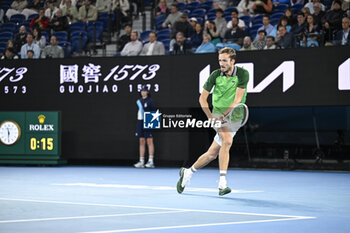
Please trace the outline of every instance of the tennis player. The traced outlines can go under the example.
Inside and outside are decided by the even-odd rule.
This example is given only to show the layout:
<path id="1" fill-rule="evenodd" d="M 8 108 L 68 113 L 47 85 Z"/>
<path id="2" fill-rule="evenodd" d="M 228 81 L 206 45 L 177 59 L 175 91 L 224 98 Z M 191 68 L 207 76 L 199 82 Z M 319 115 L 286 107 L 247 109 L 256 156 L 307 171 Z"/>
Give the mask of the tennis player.
<path id="1" fill-rule="evenodd" d="M 150 168 L 154 168 L 154 147 L 152 131 L 150 130 L 146 130 L 145 131 L 143 122 L 144 114 L 145 111 L 155 111 L 156 109 L 155 105 L 153 101 L 150 97 L 149 89 L 144 85 L 141 90 L 140 92 L 141 98 L 136 101 L 138 108 L 138 119 L 137 124 L 136 135 L 139 139 L 139 162 L 133 165 L 135 166 L 133 167 L 139 168 L 143 168 L 145 167 Z M 146 141 L 147 139 L 147 142 L 149 157 L 148 161 L 145 165 L 145 155 L 146 145 Z"/>
<path id="2" fill-rule="evenodd" d="M 219 120 L 223 121 L 224 117 L 230 113 L 234 106 L 240 103 L 246 103 L 247 85 L 249 79 L 249 75 L 248 71 L 242 68 L 235 66 L 236 57 L 236 53 L 234 49 L 226 47 L 219 51 L 219 61 L 220 69 L 213 71 L 206 82 L 203 87 L 204 89 L 199 99 L 200 104 L 202 109 L 208 118 L 215 121 Z M 180 178 L 177 184 L 177 189 L 178 193 L 182 193 L 186 185 L 191 178 L 192 174 L 212 161 L 219 155 L 219 162 L 220 176 L 218 188 L 220 196 L 230 193 L 231 189 L 227 185 L 226 177 L 229 161 L 229 152 L 236 132 L 239 128 L 229 124 L 223 124 L 222 128 L 216 129 L 217 132 L 212 143 L 207 152 L 201 155 L 190 169 L 182 168 L 180 170 Z M 213 87 L 214 89 L 212 99 L 213 109 L 211 113 L 207 99 Z"/>

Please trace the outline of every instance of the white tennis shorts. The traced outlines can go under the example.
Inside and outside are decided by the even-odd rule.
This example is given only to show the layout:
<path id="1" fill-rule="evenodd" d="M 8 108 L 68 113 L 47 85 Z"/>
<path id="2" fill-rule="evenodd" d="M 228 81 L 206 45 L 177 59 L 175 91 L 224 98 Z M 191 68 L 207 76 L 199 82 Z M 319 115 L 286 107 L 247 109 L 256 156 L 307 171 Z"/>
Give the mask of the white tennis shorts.
<path id="1" fill-rule="evenodd" d="M 230 132 L 233 138 L 238 130 L 239 130 L 240 126 L 240 125 L 233 123 L 226 123 L 223 125 L 221 126 L 226 126 L 228 127 Z M 214 141 L 218 143 L 221 147 L 222 145 L 222 141 L 220 137 L 217 132 L 214 138 Z M 216 118 L 219 118 L 220 116 L 220 114 L 214 114 L 212 115 Z"/>

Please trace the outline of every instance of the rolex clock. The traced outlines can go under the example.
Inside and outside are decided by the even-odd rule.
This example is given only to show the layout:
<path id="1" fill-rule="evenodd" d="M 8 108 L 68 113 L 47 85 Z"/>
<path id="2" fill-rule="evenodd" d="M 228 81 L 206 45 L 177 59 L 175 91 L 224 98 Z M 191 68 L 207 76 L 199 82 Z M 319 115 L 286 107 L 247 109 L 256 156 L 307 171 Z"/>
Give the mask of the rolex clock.
<path id="1" fill-rule="evenodd" d="M 0 125 L 0 142 L 5 145 L 10 146 L 14 144 L 20 139 L 21 135 L 21 129 L 17 122 L 10 120 L 4 120 Z"/>

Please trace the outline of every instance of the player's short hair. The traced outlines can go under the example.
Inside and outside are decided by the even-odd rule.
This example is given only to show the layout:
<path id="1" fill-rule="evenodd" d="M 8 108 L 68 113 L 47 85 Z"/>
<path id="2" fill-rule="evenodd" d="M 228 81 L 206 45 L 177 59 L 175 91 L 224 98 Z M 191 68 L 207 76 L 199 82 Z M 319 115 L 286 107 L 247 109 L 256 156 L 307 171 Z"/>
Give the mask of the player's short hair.
<path id="1" fill-rule="evenodd" d="M 224 54 L 224 53 L 228 54 L 230 58 L 235 60 L 236 58 L 236 52 L 233 48 L 227 47 L 222 48 L 220 51 L 219 49 L 219 54 Z"/>

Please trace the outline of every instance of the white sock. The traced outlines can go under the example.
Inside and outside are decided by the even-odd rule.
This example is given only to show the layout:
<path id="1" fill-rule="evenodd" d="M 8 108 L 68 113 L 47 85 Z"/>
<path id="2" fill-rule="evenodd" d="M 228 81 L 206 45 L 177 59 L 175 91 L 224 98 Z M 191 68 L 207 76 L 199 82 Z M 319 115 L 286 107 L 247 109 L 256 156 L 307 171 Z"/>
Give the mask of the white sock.
<path id="1" fill-rule="evenodd" d="M 191 171 L 191 175 L 197 171 L 198 170 L 194 168 L 194 164 L 189 170 Z"/>
<path id="2" fill-rule="evenodd" d="M 140 157 L 140 161 L 143 165 L 145 161 L 144 157 Z"/>
<path id="3" fill-rule="evenodd" d="M 221 189 L 223 189 L 227 187 L 226 175 L 227 171 L 220 171 L 219 187 Z"/>
<path id="4" fill-rule="evenodd" d="M 155 157 L 153 155 L 149 155 L 149 159 L 148 162 L 153 163 L 153 159 Z"/>

